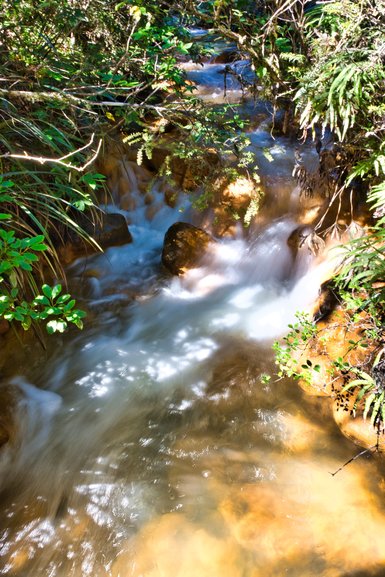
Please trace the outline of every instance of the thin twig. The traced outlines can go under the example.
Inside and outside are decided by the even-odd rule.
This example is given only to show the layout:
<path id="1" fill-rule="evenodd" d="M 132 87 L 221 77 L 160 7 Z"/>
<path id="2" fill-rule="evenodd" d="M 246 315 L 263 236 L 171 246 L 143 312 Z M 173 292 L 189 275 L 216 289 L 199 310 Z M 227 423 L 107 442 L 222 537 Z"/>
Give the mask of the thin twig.
<path id="1" fill-rule="evenodd" d="M 370 452 L 374 449 L 379 450 L 378 446 L 378 442 L 377 444 L 362 451 L 350 459 L 346 462 L 334 472 L 332 474 L 330 471 L 331 476 L 333 476 L 333 477 L 338 473 L 346 466 L 357 459 L 365 454 Z"/>

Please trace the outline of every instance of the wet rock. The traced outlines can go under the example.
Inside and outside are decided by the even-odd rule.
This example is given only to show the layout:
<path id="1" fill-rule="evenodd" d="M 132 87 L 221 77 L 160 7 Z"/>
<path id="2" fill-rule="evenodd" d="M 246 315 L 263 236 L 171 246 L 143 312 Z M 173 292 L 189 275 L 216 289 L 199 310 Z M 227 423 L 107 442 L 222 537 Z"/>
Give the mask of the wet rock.
<path id="1" fill-rule="evenodd" d="M 133 210 L 128 199 L 138 192 L 144 194 L 148 192 L 155 177 L 160 176 L 166 165 L 174 185 L 185 191 L 194 191 L 206 176 L 211 174 L 214 167 L 220 164 L 220 154 L 213 148 L 203 149 L 199 155 L 192 158 L 182 158 L 174 155 L 173 151 L 177 142 L 175 134 L 168 134 L 163 136 L 162 141 L 151 149 L 151 155 L 140 154 L 137 146 L 109 145 L 110 150 L 103 156 L 98 159 L 96 166 L 97 170 L 106 177 L 106 181 L 112 200 L 119 206 L 125 210 Z"/>
<path id="2" fill-rule="evenodd" d="M 317 354 L 313 352 L 307 352 L 299 357 L 299 363 L 309 366 L 308 372 L 309 376 L 309 380 L 302 378 L 298 381 L 301 388 L 309 395 L 323 397 L 329 397 L 342 388 L 344 384 L 343 378 L 334 375 L 334 368 L 333 361 L 326 353 Z"/>
<path id="3" fill-rule="evenodd" d="M 315 255 L 316 255 L 323 250 L 325 246 L 325 242 L 316 234 L 311 226 L 307 225 L 301 225 L 294 230 L 290 235 L 287 241 L 288 246 L 290 247 L 294 258 L 296 258 L 299 249 L 306 248 L 310 252 Z"/>
<path id="4" fill-rule="evenodd" d="M 227 48 L 217 55 L 212 58 L 211 63 L 220 64 L 227 64 L 232 63 L 240 59 L 241 55 L 237 49 L 231 48 Z"/>
<path id="5" fill-rule="evenodd" d="M 287 243 L 292 249 L 297 250 L 301 247 L 304 242 L 309 235 L 312 234 L 313 230 L 311 226 L 301 225 L 295 229 L 290 235 L 288 239 Z"/>
<path id="6" fill-rule="evenodd" d="M 171 143 L 164 146 L 156 146 L 152 149 L 151 156 L 152 157 L 148 159 L 146 156 L 146 165 L 153 171 L 157 173 L 162 169 L 166 160 L 170 155 Z"/>
<path id="7" fill-rule="evenodd" d="M 151 159 L 147 159 L 148 166 L 156 173 L 161 172 L 167 162 L 173 183 L 178 187 L 186 191 L 194 191 L 199 185 L 208 175 L 212 174 L 214 168 L 220 164 L 220 154 L 213 148 L 209 148 L 202 150 L 199 157 L 189 158 L 182 158 L 173 154 L 174 140 L 165 141 L 164 147 L 159 146 L 152 149 Z"/>
<path id="8" fill-rule="evenodd" d="M 142 164 L 138 164 L 138 151 L 127 147 L 122 146 L 119 148 L 114 148 L 103 156 L 99 158 L 96 167 L 98 171 L 106 177 L 106 182 L 109 193 L 109 198 L 105 193 L 102 199 L 99 195 L 99 201 L 103 203 L 111 202 L 111 198 L 119 207 L 124 208 L 121 201 L 127 203 L 127 197 L 139 192 L 143 194 L 147 192 L 154 177 L 154 172 Z"/>
<path id="9" fill-rule="evenodd" d="M 209 246 L 214 241 L 213 237 L 203 230 L 190 224 L 182 222 L 177 222 L 168 229 L 165 236 L 162 254 L 162 263 L 172 274 L 179 275 L 191 268 L 196 267 Z"/>
<path id="10" fill-rule="evenodd" d="M 161 181 L 159 186 L 159 190 L 164 196 L 164 202 L 173 209 L 176 205 L 177 201 L 179 197 L 179 190 L 166 180 Z"/>
<path id="11" fill-rule="evenodd" d="M 202 182 L 205 178 L 213 173 L 220 163 L 220 157 L 218 153 L 215 149 L 205 149 L 198 158 L 187 159 L 175 157 L 172 158 L 171 163 L 171 167 L 172 177 L 176 184 L 186 191 L 190 192 L 196 189 Z"/>
<path id="12" fill-rule="evenodd" d="M 106 248 L 110 246 L 117 246 L 130 243 L 132 242 L 132 237 L 125 220 L 124 216 L 118 213 L 107 213 L 102 216 L 101 222 L 95 226 L 95 239 L 102 248 Z"/>
<path id="13" fill-rule="evenodd" d="M 318 298 L 314 306 L 314 310 L 313 317 L 316 322 L 327 319 L 333 312 L 336 308 L 338 304 L 338 300 L 337 296 L 335 292 L 331 286 L 329 280 L 321 285 Z"/>
<path id="14" fill-rule="evenodd" d="M 93 244 L 86 241 L 72 233 L 70 235 L 64 246 L 60 251 L 61 259 L 64 264 L 68 264 L 77 258 L 97 251 L 99 246 L 103 249 L 113 246 L 118 246 L 130 243 L 132 242 L 132 237 L 127 225 L 125 217 L 119 213 L 100 213 L 96 221 L 91 220 L 84 214 L 79 215 L 77 219 L 79 226 L 94 239 L 97 244 Z"/>
<path id="15" fill-rule="evenodd" d="M 360 322 L 352 323 L 351 317 L 339 306 L 326 320 L 317 323 L 317 335 L 309 340 L 303 350 L 299 351 L 296 357 L 298 371 L 302 370 L 302 365 L 308 364 L 312 382 L 302 379 L 298 382 L 305 392 L 312 395 L 329 396 L 339 392 L 345 383 L 343 376 L 334 367 L 334 360 L 340 358 L 354 366 L 363 366 L 374 345 L 367 343 L 370 347 L 353 347 L 352 343 L 362 342 L 365 336 L 365 331 L 370 325 L 370 320 L 362 312 Z"/>

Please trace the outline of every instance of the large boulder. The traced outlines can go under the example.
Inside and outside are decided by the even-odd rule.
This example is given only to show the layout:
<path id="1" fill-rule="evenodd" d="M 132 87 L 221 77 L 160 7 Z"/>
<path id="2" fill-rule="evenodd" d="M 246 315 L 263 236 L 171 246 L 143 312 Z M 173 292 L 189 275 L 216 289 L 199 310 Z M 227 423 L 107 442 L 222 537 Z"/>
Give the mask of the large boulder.
<path id="1" fill-rule="evenodd" d="M 183 222 L 177 222 L 168 229 L 165 236 L 162 254 L 162 263 L 172 274 L 179 275 L 185 272 L 189 269 L 196 267 L 204 254 L 207 250 L 210 243 L 215 242 L 212 236 L 203 230 L 190 224 Z"/>

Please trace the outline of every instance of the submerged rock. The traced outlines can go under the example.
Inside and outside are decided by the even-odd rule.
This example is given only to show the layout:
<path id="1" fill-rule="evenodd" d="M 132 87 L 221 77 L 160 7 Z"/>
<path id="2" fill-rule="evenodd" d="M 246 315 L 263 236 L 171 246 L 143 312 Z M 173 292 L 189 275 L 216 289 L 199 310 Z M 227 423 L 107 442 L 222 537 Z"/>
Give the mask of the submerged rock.
<path id="1" fill-rule="evenodd" d="M 196 266 L 206 251 L 210 243 L 215 242 L 212 236 L 203 230 L 190 224 L 182 222 L 177 222 L 168 229 L 165 236 L 162 254 L 162 263 L 171 273 L 177 275 L 181 274 L 187 270 Z"/>
<path id="2" fill-rule="evenodd" d="M 128 543 L 125 551 L 121 553 L 113 565 L 111 571 L 112 577 L 159 577 L 163 576 L 176 577 L 240 577 L 244 575 L 242 555 L 242 550 L 236 542 L 229 537 L 215 534 L 186 518 L 183 514 L 175 513 L 169 513 L 153 520 L 145 526 L 134 540 Z"/>

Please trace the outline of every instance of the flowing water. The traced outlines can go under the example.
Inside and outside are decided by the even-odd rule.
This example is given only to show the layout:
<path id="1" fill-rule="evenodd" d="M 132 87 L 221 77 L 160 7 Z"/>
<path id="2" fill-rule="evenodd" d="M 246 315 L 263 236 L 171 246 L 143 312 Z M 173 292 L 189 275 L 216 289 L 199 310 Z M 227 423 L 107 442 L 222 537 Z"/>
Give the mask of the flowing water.
<path id="1" fill-rule="evenodd" d="M 269 225 L 259 225 L 248 236 L 219 242 L 199 267 L 181 278 L 170 278 L 159 266 L 164 233 L 172 222 L 191 218 L 189 206 L 165 207 L 155 186 L 153 195 L 160 208 L 152 221 L 145 220 L 145 206 L 139 194 L 137 208 L 130 216 L 133 243 L 75 263 L 69 273 L 88 305 L 90 321 L 84 331 L 51 341 L 52 349 L 39 364 L 39 349 L 30 368 L 12 382 L 19 392 L 17 441 L 1 454 L 0 573 L 14 577 L 329 577 L 385 575 L 385 513 L 383 503 L 385 486 L 379 460 L 364 458 L 353 462 L 335 476 L 330 474 L 359 450 L 343 438 L 331 417 L 327 401 L 307 396 L 292 381 L 261 381 L 262 374 L 273 370 L 271 341 L 282 334 L 298 309 L 303 310 L 315 299 L 326 265 L 300 250 L 295 260 L 286 242 L 296 225 L 296 194 L 291 180 L 294 146 L 286 139 L 273 142 L 263 125 L 250 134 L 256 152 L 269 145 L 274 160 L 263 169 L 279 189 L 285 177 L 294 191 L 281 203 L 269 200 Z M 307 148 L 308 162 L 314 162 L 313 151 Z"/>

